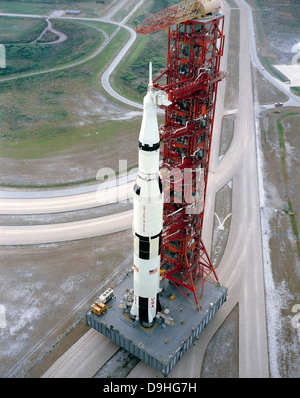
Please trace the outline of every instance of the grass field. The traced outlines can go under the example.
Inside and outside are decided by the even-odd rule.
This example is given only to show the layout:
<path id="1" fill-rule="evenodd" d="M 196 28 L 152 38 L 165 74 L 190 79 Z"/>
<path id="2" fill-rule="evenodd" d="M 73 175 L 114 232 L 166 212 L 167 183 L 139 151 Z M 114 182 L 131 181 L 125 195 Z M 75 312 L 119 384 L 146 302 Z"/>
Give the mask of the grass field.
<path id="1" fill-rule="evenodd" d="M 68 39 L 61 43 L 54 45 L 48 45 L 39 43 L 33 44 L 29 43 L 37 38 L 46 25 L 45 21 L 41 21 L 21 35 L 18 35 L 17 43 L 11 44 L 6 44 L 6 68 L 1 70 L 0 76 L 7 76 L 22 73 L 31 72 L 39 70 L 43 70 L 67 64 L 85 58 L 94 52 L 100 46 L 104 39 L 102 34 L 98 31 L 89 26 L 74 22 L 53 21 L 54 28 L 65 33 Z M 10 19 L 12 29 L 18 24 L 18 20 Z M 9 38 L 6 40 L 9 42 Z"/>
<path id="2" fill-rule="evenodd" d="M 292 327 L 291 320 L 293 315 L 291 311 L 294 305 L 299 303 L 300 279 L 299 269 L 300 251 L 299 226 L 300 220 L 300 204 L 299 200 L 300 194 L 299 152 L 300 148 L 299 133 L 300 117 L 299 108 L 286 108 L 279 114 L 269 111 L 264 113 L 261 118 L 262 143 L 264 164 L 264 184 L 266 200 L 265 212 L 267 220 L 267 233 L 269 256 L 271 264 L 272 276 L 276 298 L 270 305 L 279 311 L 277 322 L 270 334 L 276 335 L 278 347 L 276 351 L 280 377 L 299 377 L 299 335 L 296 328 Z"/>
<path id="3" fill-rule="evenodd" d="M 51 185 L 68 183 L 72 181 L 86 181 L 95 178 L 99 167 L 111 167 L 117 170 L 116 156 L 112 156 L 113 149 L 119 159 L 128 159 L 129 166 L 136 162 L 137 157 L 135 152 L 130 151 L 126 154 L 127 144 L 119 146 L 120 136 L 130 145 L 132 134 L 138 130 L 136 120 L 128 115 L 128 110 L 105 99 L 101 92 L 99 80 L 102 72 L 111 59 L 128 38 L 122 30 L 104 51 L 92 60 L 77 67 L 33 77 L 23 78 L 1 83 L 0 101 L 3 105 L 0 110 L 0 116 L 2 123 L 0 153 L 1 170 L 0 177 L 2 184 L 33 185 L 35 179 L 38 185 Z M 80 26 L 82 32 L 94 33 L 90 43 L 98 43 L 97 48 L 101 44 L 99 32 L 85 26 Z M 59 173 L 49 172 L 49 168 L 54 171 L 58 159 L 64 163 L 64 158 L 68 160 L 65 167 L 61 167 Z M 95 24 L 105 29 L 112 31 L 108 24 Z M 72 169 L 75 171 L 72 179 Z"/>
<path id="4" fill-rule="evenodd" d="M 0 17 L 0 40 L 1 44 L 6 44 L 13 43 L 15 44 L 20 43 L 24 43 L 32 41 L 37 35 L 36 31 L 39 33 L 46 25 L 47 27 L 46 21 L 42 20 L 42 21 L 36 19 L 26 18 L 10 18 Z"/>
<path id="5" fill-rule="evenodd" d="M 272 165 L 267 175 L 273 176 L 273 180 L 275 180 L 275 175 L 280 187 L 278 192 L 281 197 L 282 202 L 278 209 L 280 214 L 290 221 L 290 230 L 297 248 L 297 255 L 300 260 L 300 245 L 298 224 L 300 226 L 300 205 L 299 198 L 300 192 L 299 190 L 300 176 L 298 167 L 299 163 L 297 153 L 299 152 L 300 144 L 299 136 L 300 132 L 300 114 L 297 107 L 296 108 L 285 109 L 279 114 L 272 112 L 267 112 L 264 117 L 262 125 L 264 136 L 264 143 L 266 158 L 271 166 L 272 163 L 277 164 L 277 172 L 271 172 Z"/>
<path id="6" fill-rule="evenodd" d="M 119 50 L 128 38 L 126 31 L 121 31 L 101 54 L 93 60 L 79 67 L 38 76 L 1 83 L 0 100 L 3 104 L 0 113 L 2 123 L 0 153 L 2 165 L 0 175 L 0 183 L 13 185 L 34 186 L 34 177 L 38 185 L 69 184 L 72 180 L 70 169 L 76 169 L 73 178 L 73 182 L 89 181 L 95 177 L 99 164 L 106 167 L 116 168 L 115 142 L 125 142 L 117 151 L 118 159 L 127 159 L 129 167 L 133 166 L 138 158 L 136 152 L 127 151 L 127 145 L 133 145 L 139 130 L 138 120 L 135 113 L 104 99 L 105 94 L 99 83 L 101 74 L 108 62 Z M 67 34 L 70 39 L 54 49 L 50 46 L 26 45 L 16 57 L 15 67 L 23 71 L 42 69 L 50 58 L 51 66 L 68 63 L 72 59 L 77 59 L 87 55 L 94 50 L 96 44 L 100 45 L 100 33 L 85 26 L 55 21 L 55 28 Z M 166 52 L 167 33 L 158 32 L 150 41 L 148 36 L 139 36 L 130 54 L 123 61 L 112 78 L 112 83 L 116 90 L 125 96 L 141 102 L 148 82 L 148 64 L 151 59 L 154 65 L 154 72 L 158 72 L 165 63 L 163 56 Z M 7 33 L 10 29 L 8 24 L 2 28 L 7 40 L 14 38 L 18 43 L 29 41 L 37 36 L 43 26 L 33 21 L 27 21 L 27 25 L 22 27 L 10 37 Z M 72 166 L 62 167 L 59 174 L 49 173 L 49 166 L 65 156 L 72 159 Z M 138 22 L 153 11 L 153 0 L 135 15 L 130 23 L 135 27 Z M 96 24 L 111 34 L 114 28 L 104 24 Z M 168 6 L 175 1 L 164 0 L 160 7 Z M 22 53 L 28 52 L 28 63 L 22 61 Z M 97 162 L 93 157 L 97 146 Z M 12 44 L 12 49 L 21 47 Z M 32 55 L 36 50 L 36 58 Z M 79 166 L 77 171 L 76 160 Z"/>
<path id="7" fill-rule="evenodd" d="M 72 9 L 81 10 L 81 16 L 88 17 L 102 17 L 108 13 L 116 2 L 109 0 L 93 1 L 89 0 L 85 1 L 84 0 L 80 1 L 68 0 L 69 1 L 51 0 L 42 0 L 26 1 L 28 0 L 20 1 L 22 0 L 14 1 L 4 1 L 0 0 L 0 13 L 12 13 L 42 15 L 47 15 L 52 12 L 56 10 L 65 10 Z"/>
<path id="8" fill-rule="evenodd" d="M 253 14 L 255 19 L 256 41 L 258 49 L 258 54 L 262 63 L 266 69 L 276 77 L 282 81 L 288 81 L 287 77 L 274 68 L 273 65 L 284 64 L 290 65 L 294 54 L 291 51 L 293 45 L 298 43 L 300 39 L 299 35 L 300 27 L 300 4 L 298 0 L 273 0 L 271 5 L 270 0 L 248 0 L 249 5 L 253 8 Z"/>

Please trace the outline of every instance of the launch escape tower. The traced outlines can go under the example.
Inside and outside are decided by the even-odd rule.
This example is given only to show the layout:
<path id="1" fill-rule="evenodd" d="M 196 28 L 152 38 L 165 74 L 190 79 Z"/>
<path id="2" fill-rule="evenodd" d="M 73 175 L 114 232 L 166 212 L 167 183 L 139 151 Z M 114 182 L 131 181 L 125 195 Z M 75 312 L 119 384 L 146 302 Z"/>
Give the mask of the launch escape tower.
<path id="1" fill-rule="evenodd" d="M 165 125 L 160 129 L 161 147 L 161 174 L 164 179 L 165 195 L 163 214 L 164 224 L 161 251 L 161 277 L 169 280 L 185 295 L 192 291 L 197 308 L 201 308 L 196 291 L 201 287 L 200 302 L 202 297 L 205 282 L 218 283 L 218 279 L 201 238 L 202 232 L 210 154 L 218 82 L 226 75 L 218 70 L 224 46 L 224 16 L 216 12 L 220 7 L 219 0 L 185 0 L 178 4 L 148 18 L 137 29 L 138 33 L 147 34 L 168 28 L 168 46 L 167 67 L 153 81 L 154 88 L 165 91 L 172 105 L 165 107 Z M 198 19 L 202 13 L 206 17 Z M 164 83 L 158 83 L 164 79 Z"/>

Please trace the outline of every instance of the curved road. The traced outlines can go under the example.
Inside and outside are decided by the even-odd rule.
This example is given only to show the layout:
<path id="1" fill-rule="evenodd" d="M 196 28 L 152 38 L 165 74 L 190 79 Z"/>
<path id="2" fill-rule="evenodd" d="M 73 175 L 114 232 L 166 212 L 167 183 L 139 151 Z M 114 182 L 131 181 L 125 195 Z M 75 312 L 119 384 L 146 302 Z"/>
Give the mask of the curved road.
<path id="1" fill-rule="evenodd" d="M 51 42 L 45 42 L 42 44 L 51 44 L 51 45 L 60 43 L 66 40 L 67 40 L 67 36 L 64 33 L 57 30 L 53 28 L 51 21 L 50 22 L 49 18 L 46 18 L 47 26 L 42 32 L 37 39 L 30 43 L 31 44 L 37 43 L 45 34 L 48 31 L 58 36 L 58 39 Z"/>
<path id="2" fill-rule="evenodd" d="M 116 34 L 117 32 L 116 30 L 109 38 L 105 31 L 100 28 L 91 25 L 91 27 L 97 30 L 98 30 L 104 35 L 105 39 L 104 43 L 92 54 L 88 57 L 76 62 L 66 65 L 45 70 L 35 72 L 27 73 L 19 75 L 3 78 L 0 79 L 0 83 L 12 80 L 28 77 L 39 75 L 62 70 L 74 67 L 86 62 L 97 56 L 107 45 Z M 0 16 L 21 17 L 21 16 L 26 17 L 26 15 L 20 14 L 0 14 Z M 33 16 L 36 18 L 39 16 Z M 46 17 L 42 17 L 40 18 L 44 18 Z M 89 19 L 87 20 L 91 20 L 93 19 Z"/>
<path id="3" fill-rule="evenodd" d="M 112 215 L 72 222 L 68 223 L 63 223 L 43 225 L 21 226 L 17 227 L 13 226 L 7 226 L 0 230 L 0 245 L 30 245 L 43 244 L 79 240 L 84 234 L 84 238 L 89 238 L 123 231 L 129 229 L 132 224 L 133 211 L 129 210 L 122 213 L 117 213 Z"/>
<path id="4" fill-rule="evenodd" d="M 22 215 L 59 213 L 71 211 L 82 210 L 120 202 L 133 198 L 133 188 L 134 182 L 127 182 L 123 184 L 109 188 L 103 188 L 103 186 L 99 185 L 96 190 L 89 192 L 64 196 L 60 196 L 36 198 L 7 198 L 9 197 L 0 198 L 0 214 L 10 215 L 11 214 L 18 214 Z"/>

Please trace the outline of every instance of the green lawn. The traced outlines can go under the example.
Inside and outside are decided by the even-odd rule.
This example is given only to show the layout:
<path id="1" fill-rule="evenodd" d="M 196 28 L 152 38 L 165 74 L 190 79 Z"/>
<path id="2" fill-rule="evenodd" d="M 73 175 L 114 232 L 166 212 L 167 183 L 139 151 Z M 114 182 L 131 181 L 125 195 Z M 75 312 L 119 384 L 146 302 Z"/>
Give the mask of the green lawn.
<path id="1" fill-rule="evenodd" d="M 119 32 L 109 45 L 94 59 L 79 66 L 64 70 L 0 83 L 1 85 L 0 101 L 2 105 L 0 109 L 1 131 L 0 136 L 1 140 L 0 151 L 0 156 L 15 158 L 13 159 L 45 157 L 45 149 L 47 145 L 47 156 L 71 145 L 73 141 L 69 139 L 68 134 L 79 134 L 75 140 L 80 140 L 81 133 L 86 135 L 88 127 L 75 125 L 78 120 L 77 105 L 80 109 L 80 98 L 90 98 L 93 89 L 100 89 L 99 76 L 116 53 L 128 38 L 123 32 Z M 91 116 L 88 120 L 89 127 L 92 131 L 94 122 L 98 128 L 97 119 Z"/>
<path id="2" fill-rule="evenodd" d="M 130 33 L 122 29 L 99 55 L 91 60 L 75 67 L 25 78 L 20 78 L 0 83 L 0 120 L 1 124 L 0 141 L 0 157 L 7 159 L 12 167 L 7 166 L 7 179 L 3 178 L 2 184 L 32 184 L 22 178 L 22 163 L 33 169 L 32 173 L 38 176 L 44 174 L 42 170 L 34 170 L 33 164 L 39 165 L 43 161 L 48 164 L 54 164 L 56 159 L 65 157 L 74 159 L 74 164 L 81 162 L 87 172 L 82 174 L 82 182 L 87 181 L 91 175 L 90 168 L 100 165 L 118 170 L 118 159 L 127 159 L 129 168 L 137 164 L 137 151 L 132 150 L 137 139 L 140 123 L 140 117 L 126 120 L 113 120 L 118 114 L 118 104 L 112 110 L 112 120 L 109 114 L 104 117 L 98 112 L 89 112 L 88 103 L 93 107 L 93 100 L 97 104 L 97 95 L 107 96 L 100 83 L 101 75 L 114 57 L 127 42 Z M 44 49 L 45 45 L 12 45 L 8 53 L 15 55 L 15 71 L 28 71 L 45 69 L 68 63 L 87 56 L 104 40 L 102 34 L 91 27 L 63 21 L 55 21 L 55 28 L 69 35 L 69 43 L 65 42 L 65 50 L 56 45 L 51 49 Z M 128 97 L 134 93 L 135 89 L 127 85 L 126 78 L 122 80 L 120 76 L 131 70 L 139 78 L 144 78 L 146 84 L 140 83 L 145 91 L 148 80 L 148 64 L 150 60 L 159 59 L 166 49 L 161 43 L 167 40 L 167 32 L 159 32 L 154 43 L 147 36 L 139 37 L 126 59 L 122 61 L 113 82 L 117 91 Z M 31 39 L 43 28 L 34 21 L 23 27 L 14 36 L 19 40 Z M 88 22 L 105 30 L 110 35 L 116 28 L 104 23 Z M 154 61 L 154 71 L 163 66 L 162 59 L 159 64 Z M 11 172 L 20 179 L 10 179 Z M 138 100 L 142 100 L 142 93 L 138 93 Z M 155 2 L 147 2 L 147 7 Z M 48 181 L 52 183 L 53 179 L 49 177 Z M 2 29 L 9 30 L 8 25 Z M 141 57 L 145 58 L 141 64 Z"/>
<path id="3" fill-rule="evenodd" d="M 0 13 L 12 13 L 40 15 L 47 15 L 51 12 L 58 10 L 76 9 L 81 11 L 81 16 L 90 17 L 102 17 L 108 13 L 108 12 L 114 5 L 111 0 L 92 0 L 80 0 L 82 1 L 70 0 L 65 1 L 57 0 L 36 0 L 32 1 L 28 0 L 8 1 L 4 1 L 0 0 Z"/>
<path id="4" fill-rule="evenodd" d="M 54 28 L 66 34 L 68 39 L 61 43 L 55 45 L 39 44 L 30 44 L 27 42 L 36 39 L 44 28 L 46 22 L 42 21 L 35 25 L 35 28 L 23 33 L 22 37 L 18 36 L 18 43 L 6 44 L 6 68 L 1 70 L 0 76 L 6 76 L 15 74 L 47 69 L 67 64 L 84 58 L 93 53 L 100 46 L 104 39 L 103 35 L 98 31 L 87 25 L 83 25 L 79 23 L 71 22 L 53 21 Z M 13 27 L 16 22 L 12 21 Z M 22 38 L 24 41 L 21 45 Z"/>
<path id="5" fill-rule="evenodd" d="M 45 26 L 47 26 L 46 21 L 29 18 L 14 18 L 0 17 L 0 40 L 1 44 L 18 43 L 23 43 L 31 41 L 35 39 Z"/>

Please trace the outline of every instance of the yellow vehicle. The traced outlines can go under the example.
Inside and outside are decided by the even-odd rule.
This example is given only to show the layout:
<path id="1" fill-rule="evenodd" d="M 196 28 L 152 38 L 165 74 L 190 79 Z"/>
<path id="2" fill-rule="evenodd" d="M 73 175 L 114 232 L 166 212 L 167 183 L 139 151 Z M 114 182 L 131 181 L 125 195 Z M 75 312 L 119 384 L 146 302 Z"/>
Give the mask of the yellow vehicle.
<path id="1" fill-rule="evenodd" d="M 107 306 L 101 302 L 99 301 L 97 301 L 91 305 L 91 311 L 97 315 L 99 316 L 107 311 Z"/>

